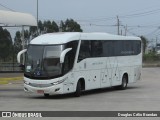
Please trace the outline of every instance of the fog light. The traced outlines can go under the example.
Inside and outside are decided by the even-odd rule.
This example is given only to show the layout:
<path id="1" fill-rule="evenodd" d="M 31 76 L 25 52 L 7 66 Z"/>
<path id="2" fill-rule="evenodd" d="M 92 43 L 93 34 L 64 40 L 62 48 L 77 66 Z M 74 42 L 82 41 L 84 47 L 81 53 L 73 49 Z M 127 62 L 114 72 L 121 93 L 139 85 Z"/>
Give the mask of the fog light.
<path id="1" fill-rule="evenodd" d="M 60 90 L 60 88 L 57 88 L 56 90 L 55 88 L 55 92 Z"/>
<path id="2" fill-rule="evenodd" d="M 28 81 L 24 81 L 25 84 L 29 85 L 30 83 Z"/>
<path id="3" fill-rule="evenodd" d="M 29 91 L 25 86 L 24 89 L 25 91 Z"/>

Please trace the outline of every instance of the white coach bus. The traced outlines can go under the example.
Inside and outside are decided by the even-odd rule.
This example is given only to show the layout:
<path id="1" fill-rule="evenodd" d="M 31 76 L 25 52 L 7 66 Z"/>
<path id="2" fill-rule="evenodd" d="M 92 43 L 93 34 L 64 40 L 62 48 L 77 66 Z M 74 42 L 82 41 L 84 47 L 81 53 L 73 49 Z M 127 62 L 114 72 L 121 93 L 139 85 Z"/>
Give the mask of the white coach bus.
<path id="1" fill-rule="evenodd" d="M 24 90 L 27 92 L 32 92 L 42 94 L 46 96 L 57 94 L 75 93 L 75 96 L 80 96 L 81 92 L 82 91 L 100 88 L 112 87 L 113 86 L 117 87 L 121 89 L 126 89 L 128 83 L 134 83 L 141 78 L 142 57 L 141 46 L 141 39 L 138 37 L 129 37 L 123 36 L 113 35 L 106 33 L 89 33 L 70 32 L 66 33 L 55 33 L 45 34 L 38 37 L 32 40 L 29 45 L 27 49 L 20 51 L 17 56 L 18 61 L 20 62 L 20 55 L 26 52 L 24 72 Z"/>

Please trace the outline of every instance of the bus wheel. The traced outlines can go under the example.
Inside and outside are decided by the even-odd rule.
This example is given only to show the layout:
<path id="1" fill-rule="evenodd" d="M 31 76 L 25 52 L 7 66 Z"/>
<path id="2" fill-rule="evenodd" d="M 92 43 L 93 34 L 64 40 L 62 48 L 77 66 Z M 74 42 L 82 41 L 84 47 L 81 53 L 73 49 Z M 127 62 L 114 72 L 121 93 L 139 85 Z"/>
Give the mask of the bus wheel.
<path id="1" fill-rule="evenodd" d="M 49 94 L 45 93 L 44 94 L 45 97 L 49 97 Z"/>
<path id="2" fill-rule="evenodd" d="M 80 97 L 81 93 L 81 88 L 82 90 L 81 85 L 81 81 L 79 80 L 77 84 L 76 92 L 75 93 L 75 97 Z"/>
<path id="3" fill-rule="evenodd" d="M 120 85 L 120 89 L 123 90 L 125 90 L 127 88 L 128 80 L 126 75 L 124 75 L 122 79 L 122 84 Z"/>

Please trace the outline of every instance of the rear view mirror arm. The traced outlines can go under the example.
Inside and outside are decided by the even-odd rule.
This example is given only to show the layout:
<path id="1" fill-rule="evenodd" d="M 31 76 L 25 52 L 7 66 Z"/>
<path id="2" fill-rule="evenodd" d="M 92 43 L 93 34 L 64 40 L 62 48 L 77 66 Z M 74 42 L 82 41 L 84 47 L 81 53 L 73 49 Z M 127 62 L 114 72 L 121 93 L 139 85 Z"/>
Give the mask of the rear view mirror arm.
<path id="1" fill-rule="evenodd" d="M 68 53 L 71 49 L 72 51 L 72 48 L 68 48 L 63 51 L 62 52 L 60 56 L 60 63 L 64 63 L 64 59 L 67 52 Z"/>
<path id="2" fill-rule="evenodd" d="M 20 59 L 21 55 L 27 51 L 27 49 L 23 49 L 25 50 L 21 50 L 17 55 L 17 59 L 18 63 L 20 63 Z"/>

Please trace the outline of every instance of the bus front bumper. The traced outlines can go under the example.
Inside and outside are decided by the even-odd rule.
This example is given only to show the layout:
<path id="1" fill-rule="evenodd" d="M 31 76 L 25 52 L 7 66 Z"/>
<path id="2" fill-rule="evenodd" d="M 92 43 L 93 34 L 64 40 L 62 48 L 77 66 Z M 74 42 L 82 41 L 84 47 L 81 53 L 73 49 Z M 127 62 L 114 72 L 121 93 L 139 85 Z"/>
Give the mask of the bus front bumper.
<path id="1" fill-rule="evenodd" d="M 41 94 L 47 94 L 52 95 L 59 94 L 63 94 L 63 84 L 60 84 L 47 87 L 43 87 L 42 85 L 38 85 L 42 87 L 37 87 L 29 85 L 28 85 L 24 83 L 24 91 L 27 92 Z"/>

